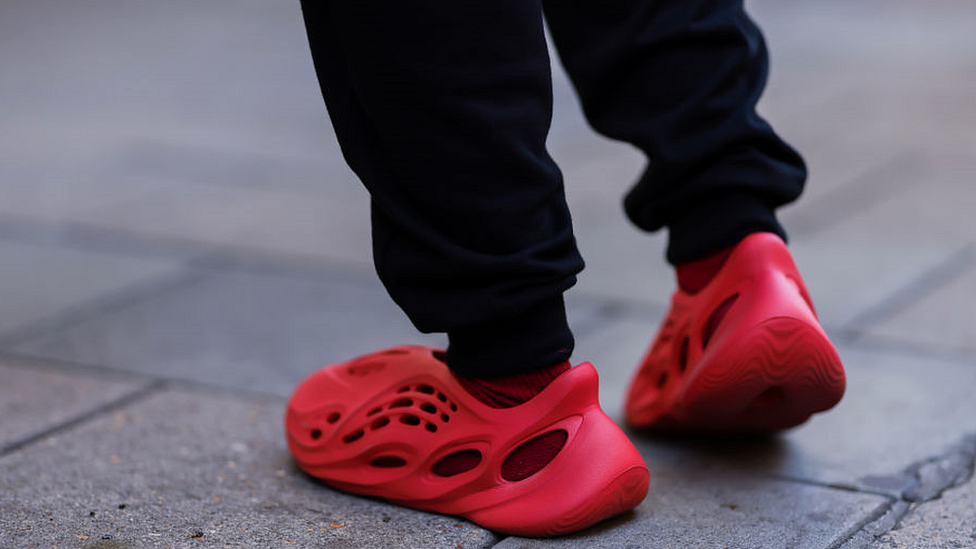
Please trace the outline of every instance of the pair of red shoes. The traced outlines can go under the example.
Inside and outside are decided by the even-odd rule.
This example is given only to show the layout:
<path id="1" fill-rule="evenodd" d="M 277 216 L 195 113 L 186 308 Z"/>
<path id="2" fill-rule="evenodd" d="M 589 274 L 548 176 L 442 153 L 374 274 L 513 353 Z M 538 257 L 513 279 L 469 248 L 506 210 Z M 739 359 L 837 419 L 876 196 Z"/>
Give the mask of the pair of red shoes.
<path id="1" fill-rule="evenodd" d="M 323 368 L 304 380 L 290 399 L 286 419 L 289 446 L 302 470 L 341 490 L 380 497 L 413 508 L 462 516 L 489 529 L 517 535 L 544 536 L 573 532 L 636 507 L 646 495 L 650 477 L 642 457 L 624 433 L 598 406 L 596 370 L 586 362 L 562 374 L 528 402 L 509 408 L 491 408 L 466 392 L 431 348 L 404 345 Z M 845 375 L 838 355 L 818 323 L 808 294 L 786 247 L 776 235 L 757 232 L 735 245 L 724 265 L 707 286 L 694 294 L 675 291 L 670 311 L 631 383 L 626 404 L 626 420 L 632 427 L 698 432 L 771 432 L 795 426 L 838 403 L 845 389 Z M 556 447 L 552 460 L 528 471 L 519 467 L 515 456 L 533 452 L 541 443 Z"/>

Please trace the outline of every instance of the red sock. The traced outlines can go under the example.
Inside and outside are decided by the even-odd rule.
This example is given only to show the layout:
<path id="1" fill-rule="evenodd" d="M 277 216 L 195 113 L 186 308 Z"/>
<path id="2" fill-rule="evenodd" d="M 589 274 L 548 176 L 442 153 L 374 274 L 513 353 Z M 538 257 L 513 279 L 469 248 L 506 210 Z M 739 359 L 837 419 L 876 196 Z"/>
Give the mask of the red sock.
<path id="1" fill-rule="evenodd" d="M 529 400 L 548 386 L 550 382 L 563 373 L 571 368 L 570 362 L 566 361 L 555 365 L 535 371 L 493 378 L 485 379 L 463 377 L 457 374 L 454 375 L 467 392 L 488 406 L 495 408 L 504 408 L 516 406 Z"/>
<path id="2" fill-rule="evenodd" d="M 537 371 L 487 379 L 468 378 L 455 374 L 456 378 L 465 390 L 480 401 L 493 408 L 507 408 L 526 402 L 539 393 L 557 377 L 571 368 L 570 362 L 566 361 Z M 511 453 L 502 464 L 502 476 L 511 481 L 523 480 L 539 471 L 555 457 L 565 444 L 566 436 L 565 431 L 552 431 L 535 438 L 522 445 Z M 460 452 L 439 461 L 435 473 L 444 476 L 452 476 L 471 469 L 477 465 L 478 459 Z"/>
<path id="3" fill-rule="evenodd" d="M 714 277 L 725 263 L 735 246 L 733 245 L 703 258 L 681 264 L 675 267 L 678 285 L 682 291 L 692 294 L 696 293 L 705 287 Z"/>

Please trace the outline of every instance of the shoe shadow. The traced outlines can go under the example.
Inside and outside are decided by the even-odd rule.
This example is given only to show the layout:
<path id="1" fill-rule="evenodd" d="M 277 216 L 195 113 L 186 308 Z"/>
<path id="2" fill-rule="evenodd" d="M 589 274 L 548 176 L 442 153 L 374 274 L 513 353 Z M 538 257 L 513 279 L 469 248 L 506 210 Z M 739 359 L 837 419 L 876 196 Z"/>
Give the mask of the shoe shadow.
<path id="1" fill-rule="evenodd" d="M 776 477 L 781 476 L 789 461 L 795 457 L 791 443 L 779 434 L 688 433 L 627 430 L 628 434 L 650 465 L 658 459 L 678 468 L 709 466 L 719 466 L 733 472 Z"/>

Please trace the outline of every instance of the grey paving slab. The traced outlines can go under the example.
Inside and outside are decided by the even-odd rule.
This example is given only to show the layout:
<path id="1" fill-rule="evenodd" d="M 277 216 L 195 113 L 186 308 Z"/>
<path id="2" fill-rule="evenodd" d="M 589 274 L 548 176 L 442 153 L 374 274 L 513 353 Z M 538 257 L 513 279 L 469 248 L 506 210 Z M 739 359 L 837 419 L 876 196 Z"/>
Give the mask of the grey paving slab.
<path id="1" fill-rule="evenodd" d="M 148 383 L 144 380 L 89 373 L 57 371 L 24 361 L 0 357 L 0 418 L 0 451 L 115 401 L 144 387 Z"/>
<path id="2" fill-rule="evenodd" d="M 691 467 L 685 468 L 657 467 L 649 463 L 652 477 L 649 495 L 634 512 L 577 534 L 552 540 L 533 540 L 513 537 L 507 538 L 495 547 L 502 549 L 569 547 L 645 549 L 682 547 L 791 548 L 827 548 L 844 539 L 865 520 L 886 504 L 886 499 L 873 495 L 851 493 L 788 482 L 752 478 L 714 469 Z"/>
<path id="3" fill-rule="evenodd" d="M 939 499 L 914 506 L 895 528 L 881 537 L 874 546 L 880 549 L 953 549 L 967 547 L 976 547 L 976 480 L 971 479 L 962 486 L 945 491 Z"/>
<path id="4" fill-rule="evenodd" d="M 586 268 L 578 277 L 578 292 L 590 295 L 656 306 L 669 303 L 670 297 L 676 286 L 674 271 L 664 258 L 664 252 L 667 246 L 666 235 L 660 233 L 652 235 L 639 231 L 619 215 L 598 229 L 578 229 L 576 234 L 579 248 L 586 262 Z"/>
<path id="5" fill-rule="evenodd" d="M 929 163 L 924 174 L 924 184 L 914 184 L 891 196 L 879 197 L 878 202 L 846 220 L 808 237 L 800 236 L 793 241 L 794 254 L 826 324 L 830 326 L 844 325 L 856 320 L 859 314 L 879 304 L 941 264 L 970 243 L 976 230 L 970 211 L 976 203 L 976 193 L 970 184 L 969 169 L 964 162 Z M 855 326 L 864 330 L 871 326 Z"/>
<path id="6" fill-rule="evenodd" d="M 255 186 L 203 185 L 165 179 L 131 177 L 125 180 L 144 189 L 140 195 L 130 199 L 115 201 L 76 216 L 72 220 L 121 231 L 197 242 L 205 246 L 226 247 L 315 259 L 321 262 L 337 262 L 364 267 L 371 265 L 368 195 L 346 169 L 322 174 L 322 186 L 300 192 Z"/>
<path id="7" fill-rule="evenodd" d="M 187 379 L 224 386 L 287 395 L 306 374 L 322 365 L 395 344 L 424 341 L 370 273 L 363 273 L 366 283 L 334 282 L 327 278 L 285 277 L 254 274 L 229 274 L 216 272 L 187 287 L 106 315 L 94 317 L 60 331 L 50 333 L 20 344 L 15 350 L 26 354 L 100 365 L 170 378 Z"/>
<path id="8" fill-rule="evenodd" d="M 976 371 L 970 362 L 935 359 L 840 346 L 839 351 L 848 373 L 848 389 L 843 401 L 830 412 L 817 415 L 804 425 L 763 444 L 757 444 L 698 440 L 676 441 L 635 433 L 633 438 L 649 463 L 661 460 L 696 463 L 700 466 L 721 465 L 745 469 L 760 475 L 858 487 L 868 490 L 896 494 L 913 485 L 915 477 L 906 471 L 910 466 L 946 452 L 963 436 L 976 431 L 976 405 L 970 395 L 976 380 Z M 624 392 L 636 364 L 654 332 L 653 323 L 618 321 L 580 340 L 577 348 L 595 363 L 601 376 L 601 402 L 610 415 L 621 422 Z"/>
<path id="9" fill-rule="evenodd" d="M 798 237 L 791 242 L 791 251 L 814 302 L 822 324 L 833 329 L 851 326 L 861 316 L 900 292 L 957 252 L 963 244 L 947 240 L 922 240 L 913 238 L 885 237 L 862 230 L 871 225 L 871 220 L 856 218 L 808 238 Z"/>
<path id="10" fill-rule="evenodd" d="M 252 246 L 279 252 L 368 263 L 368 210 L 364 192 L 342 162 L 314 74 L 298 4 L 240 2 L 199 5 L 189 1 L 164 7 L 134 6 L 114 0 L 98 0 L 80 11 L 56 1 L 24 2 L 16 0 L 0 6 L 0 31 L 6 36 L 0 66 L 25 77 L 0 83 L 0 98 L 7 107 L 0 116 L 4 131 L 0 139 L 0 212 L 51 222 L 85 223 L 108 228 L 224 246 Z M 306 189 L 312 196 L 275 192 L 284 187 Z M 48 30 L 43 38 L 21 30 L 40 25 Z M 179 47 L 174 47 L 173 28 L 179 28 Z"/>
<path id="11" fill-rule="evenodd" d="M 958 350 L 971 355 L 976 353 L 976 268 L 958 274 L 953 280 L 941 287 L 927 288 L 927 295 L 923 295 L 917 302 L 871 325 L 863 326 L 865 335 L 881 337 L 886 341 L 909 342 L 936 349 L 949 349 Z"/>
<path id="12" fill-rule="evenodd" d="M 129 285 L 143 282 L 175 272 L 177 261 L 129 258 L 90 251 L 81 251 L 49 246 L 41 246 L 0 241 L 0 289 L 4 293 L 3 305 L 0 309 L 0 335 L 36 322 L 54 317 L 70 309 Z"/>
<path id="13" fill-rule="evenodd" d="M 324 116 L 307 117 L 308 113 L 322 114 L 322 104 L 312 67 L 298 5 L 249 1 L 201 5 L 191 2 L 134 6 L 115 0 L 98 0 L 80 10 L 56 0 L 28 1 L 14 0 L 3 4 L 2 30 L 7 42 L 0 60 L 5 68 L 25 77 L 5 80 L 0 90 L 8 109 L 4 109 L 4 127 L 15 150 L 48 151 L 48 155 L 61 157 L 79 149 L 91 154 L 107 154 L 130 139 L 146 136 L 215 142 L 250 143 L 255 151 L 314 150 L 311 141 L 328 137 L 329 125 Z M 49 30 L 42 38 L 25 30 L 42 25 Z M 178 48 L 173 42 L 175 31 L 179 39 Z M 233 4 L 233 15 L 226 11 Z"/>
<path id="14" fill-rule="evenodd" d="M 132 195 L 135 189 L 121 184 L 116 180 L 103 177 L 77 176 L 78 169 L 65 159 L 34 159 L 26 160 L 22 157 L 8 159 L 3 155 L 4 162 L 0 166 L 0 212 L 7 219 L 25 218 L 50 222 L 59 222 L 83 216 L 90 209 L 107 204 Z"/>
<path id="15" fill-rule="evenodd" d="M 168 378 L 187 379 L 222 386 L 287 396 L 303 377 L 321 365 L 402 343 L 444 344 L 443 336 L 422 336 L 394 304 L 371 272 L 363 272 L 362 282 L 314 277 L 212 272 L 194 284 L 119 310 L 90 318 L 60 330 L 36 337 L 17 346 L 16 351 L 25 354 L 100 365 Z M 583 302 L 571 308 L 577 326 L 598 304 Z"/>
<path id="16" fill-rule="evenodd" d="M 283 403 L 184 392 L 166 391 L 72 430 L 51 436 L 0 460 L 0 511 L 0 546 L 7 547 L 327 547 L 331 548 L 390 547 L 488 547 L 498 540 L 493 534 L 459 519 L 399 508 L 379 501 L 342 494 L 310 480 L 294 466 L 287 450 L 282 429 Z"/>

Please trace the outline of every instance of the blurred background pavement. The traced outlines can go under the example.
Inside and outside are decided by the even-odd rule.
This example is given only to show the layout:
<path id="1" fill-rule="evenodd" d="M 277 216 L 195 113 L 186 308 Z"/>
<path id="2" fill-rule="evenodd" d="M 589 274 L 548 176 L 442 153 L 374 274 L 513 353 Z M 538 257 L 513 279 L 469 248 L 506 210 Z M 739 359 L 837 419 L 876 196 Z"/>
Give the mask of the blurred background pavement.
<path id="1" fill-rule="evenodd" d="M 837 409 L 771 442 L 670 441 L 634 434 L 652 472 L 651 493 L 635 513 L 569 538 L 545 541 L 504 538 L 463 521 L 340 494 L 304 478 L 287 457 L 281 425 L 285 396 L 306 373 L 323 364 L 401 342 L 443 342 L 416 333 L 376 280 L 370 261 L 367 196 L 341 158 L 315 79 L 297 1 L 237 0 L 143 2 L 116 0 L 4 0 L 0 5 L 0 454 L 0 547 L 556 547 L 976 547 L 976 481 L 971 480 L 976 441 L 976 4 L 944 0 L 755 0 L 747 3 L 771 44 L 772 73 L 760 110 L 809 162 L 811 176 L 804 198 L 782 212 L 795 256 L 828 331 L 837 342 L 849 374 L 848 396 Z M 579 360 L 592 360 L 600 370 L 603 407 L 619 419 L 624 387 L 667 305 L 674 276 L 663 261 L 664 235 L 642 235 L 624 220 L 620 200 L 645 163 L 631 147 L 596 136 L 586 125 L 565 74 L 554 62 L 555 110 L 549 148 L 563 169 L 578 239 L 588 267 L 568 295 Z"/>

